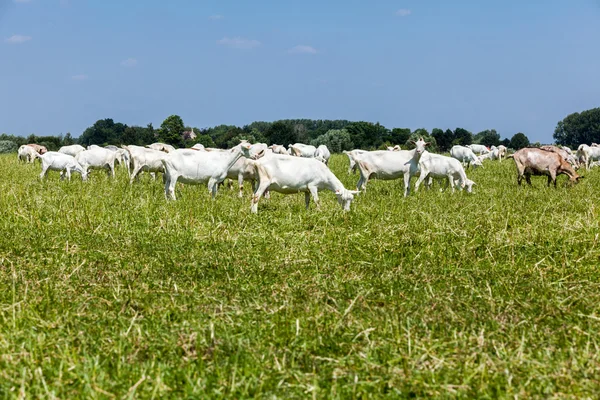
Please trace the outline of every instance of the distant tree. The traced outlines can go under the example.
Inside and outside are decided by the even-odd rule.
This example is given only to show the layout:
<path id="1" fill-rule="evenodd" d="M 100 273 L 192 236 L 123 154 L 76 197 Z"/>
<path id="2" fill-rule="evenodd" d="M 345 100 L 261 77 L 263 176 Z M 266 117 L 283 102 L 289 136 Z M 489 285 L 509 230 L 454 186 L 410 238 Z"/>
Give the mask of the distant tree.
<path id="1" fill-rule="evenodd" d="M 492 146 L 496 146 L 500 145 L 500 136 L 495 129 L 489 130 L 490 129 L 477 133 L 473 138 L 473 142 L 484 145 L 489 147 Z"/>
<path id="2" fill-rule="evenodd" d="M 345 129 L 351 122 L 347 120 L 323 120 L 301 119 L 288 119 L 284 120 L 274 121 L 273 123 L 281 122 L 292 127 L 293 131 L 296 135 L 296 142 L 308 143 L 311 140 L 315 139 L 332 129 Z M 244 130 L 248 132 L 253 128 L 257 128 L 264 134 L 272 123 L 263 122 L 254 122 L 249 125 L 245 126 Z"/>
<path id="3" fill-rule="evenodd" d="M 272 122 L 259 121 L 255 121 L 250 124 L 243 127 L 243 130 L 247 132 L 252 132 L 250 131 L 256 130 L 260 132 L 264 135 L 270 127 L 272 124 Z"/>
<path id="4" fill-rule="evenodd" d="M 227 143 L 227 147 L 230 148 L 235 146 L 239 144 L 243 139 L 251 143 L 265 143 L 266 139 L 262 133 L 256 129 L 252 129 L 249 133 L 242 128 L 237 135 L 231 138 Z"/>
<path id="5" fill-rule="evenodd" d="M 446 152 L 450 150 L 452 146 L 452 143 L 454 139 L 454 134 L 449 128 L 445 131 L 438 128 L 432 129 L 432 137 L 434 137 L 437 143 L 438 149 L 439 151 Z"/>
<path id="6" fill-rule="evenodd" d="M 510 143 L 510 147 L 516 150 L 529 146 L 530 142 L 526 135 L 522 133 L 519 132 L 512 137 Z"/>
<path id="7" fill-rule="evenodd" d="M 313 140 L 309 143 L 316 147 L 320 145 L 326 145 L 331 153 L 340 153 L 344 150 L 351 150 L 354 146 L 349 133 L 346 129 L 333 129 Z"/>
<path id="8" fill-rule="evenodd" d="M 293 144 L 297 142 L 297 137 L 292 126 L 289 124 L 282 121 L 277 121 L 272 124 L 266 132 L 265 135 L 267 139 L 268 144 L 278 144 L 286 146 L 289 144 Z"/>
<path id="9" fill-rule="evenodd" d="M 557 124 L 553 136 L 557 144 L 564 145 L 576 148 L 583 143 L 589 144 L 593 142 L 600 143 L 600 108 L 595 108 L 578 113 L 574 113 L 569 115 Z"/>
<path id="10" fill-rule="evenodd" d="M 151 123 L 145 127 L 135 126 L 130 126 L 126 127 L 122 135 L 120 144 L 144 146 L 152 143 L 157 141 L 155 133 L 156 133 Z"/>
<path id="11" fill-rule="evenodd" d="M 208 128 L 205 133 L 209 135 L 213 139 L 214 143 L 217 148 L 226 148 L 230 140 L 236 136 L 243 135 L 245 131 L 237 126 L 231 125 L 224 125 L 224 124 L 212 128 Z"/>
<path id="12" fill-rule="evenodd" d="M 62 140 L 62 146 L 66 146 L 75 144 L 75 140 L 72 137 L 69 131 L 67 133 Z"/>
<path id="13" fill-rule="evenodd" d="M 430 143 L 426 150 L 434 152 L 439 151 L 436 139 L 428 133 L 427 129 L 421 128 L 415 130 L 411 135 L 408 140 L 405 144 L 409 149 L 413 149 L 415 146 L 411 141 L 417 142 L 421 138 L 426 142 Z"/>
<path id="14" fill-rule="evenodd" d="M 0 154 L 16 152 L 18 148 L 17 143 L 7 140 L 0 140 Z"/>
<path id="15" fill-rule="evenodd" d="M 473 137 L 472 133 L 462 128 L 456 128 L 454 131 L 454 138 L 452 142 L 453 145 L 463 145 L 463 146 L 472 144 L 473 142 Z"/>
<path id="16" fill-rule="evenodd" d="M 408 128 L 393 128 L 385 138 L 383 139 L 393 145 L 404 145 L 409 138 L 411 134 L 411 130 Z"/>
<path id="17" fill-rule="evenodd" d="M 61 147 L 62 143 L 62 136 L 40 136 L 38 137 L 37 138 L 38 142 L 37 143 L 44 146 L 50 151 L 55 151 L 59 149 Z"/>
<path id="18" fill-rule="evenodd" d="M 79 139 L 80 144 L 84 146 L 94 144 L 99 145 L 112 144 L 116 145 L 122 143 L 122 137 L 127 126 L 121 123 L 115 123 L 112 119 L 108 118 L 106 119 L 96 121 L 93 125 L 85 130 Z"/>
<path id="19" fill-rule="evenodd" d="M 252 128 L 249 133 L 249 137 L 252 138 L 252 142 L 255 143 L 266 143 L 267 139 L 264 133 L 256 128 Z"/>
<path id="20" fill-rule="evenodd" d="M 158 133 L 158 137 L 159 141 L 176 146 L 181 146 L 183 141 L 182 136 L 185 129 L 184 123 L 180 116 L 176 115 L 171 115 L 164 120 Z"/>
<path id="21" fill-rule="evenodd" d="M 351 122 L 347 120 L 318 120 L 313 123 L 309 123 L 309 137 L 312 139 L 322 135 L 331 130 L 338 130 L 345 129 Z"/>
<path id="22" fill-rule="evenodd" d="M 199 143 L 205 146 L 206 147 L 216 147 L 216 145 L 211 137 L 207 134 L 199 133 L 193 143 L 191 144 L 193 147 L 193 144 Z"/>
<path id="23" fill-rule="evenodd" d="M 378 148 L 383 142 L 385 137 L 389 137 L 389 131 L 382 125 L 378 123 L 373 124 L 369 122 L 360 121 L 358 122 L 351 123 L 344 128 L 347 130 L 350 135 L 351 140 L 356 147 L 365 149 L 370 148 Z"/>
<path id="24" fill-rule="evenodd" d="M 10 141 L 16 143 L 18 147 L 22 145 L 27 144 L 27 138 L 21 136 L 17 136 L 5 134 L 1 134 L 3 135 L 0 135 L 0 141 Z"/>
<path id="25" fill-rule="evenodd" d="M 301 143 L 305 143 L 308 142 L 309 138 L 309 133 L 307 128 L 305 124 L 303 123 L 297 123 L 293 125 L 293 130 L 296 137 L 296 140 Z"/>
<path id="26" fill-rule="evenodd" d="M 500 145 L 501 144 L 508 148 L 509 146 L 510 148 L 510 139 L 506 138 L 505 138 L 501 141 Z"/>
<path id="27" fill-rule="evenodd" d="M 156 142 L 158 135 L 158 130 L 153 127 L 152 123 L 150 123 L 145 127 L 138 127 L 136 136 L 140 142 L 145 145 L 150 144 Z"/>

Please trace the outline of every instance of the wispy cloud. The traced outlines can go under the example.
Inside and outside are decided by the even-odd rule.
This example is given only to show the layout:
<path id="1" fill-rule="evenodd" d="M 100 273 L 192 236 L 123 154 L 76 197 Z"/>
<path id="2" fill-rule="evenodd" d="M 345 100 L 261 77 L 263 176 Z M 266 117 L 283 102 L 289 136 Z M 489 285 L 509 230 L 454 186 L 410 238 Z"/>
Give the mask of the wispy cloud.
<path id="1" fill-rule="evenodd" d="M 313 47 L 308 45 L 298 45 L 288 50 L 288 53 L 293 54 L 317 54 L 317 50 Z"/>
<path id="2" fill-rule="evenodd" d="M 234 48 L 243 49 L 250 49 L 255 48 L 261 45 L 261 44 L 258 40 L 242 38 L 243 37 L 235 37 L 231 38 L 225 37 L 217 41 L 217 44 Z"/>
<path id="3" fill-rule="evenodd" d="M 79 81 L 87 80 L 88 79 L 88 75 L 84 74 L 79 74 L 71 77 L 72 80 Z"/>
<path id="4" fill-rule="evenodd" d="M 209 19 L 214 20 L 219 20 L 224 18 L 224 16 L 219 14 L 217 14 L 209 16 Z"/>
<path id="5" fill-rule="evenodd" d="M 13 44 L 18 44 L 26 42 L 31 40 L 32 38 L 31 36 L 19 35 L 15 34 L 5 40 L 5 42 Z"/>
<path id="6" fill-rule="evenodd" d="M 395 14 L 398 16 L 403 17 L 405 17 L 411 15 L 411 10 L 407 9 L 398 9 Z"/>
<path id="7" fill-rule="evenodd" d="M 125 67 L 133 67 L 137 65 L 138 63 L 137 59 L 133 58 L 129 58 L 121 62 L 121 65 Z"/>

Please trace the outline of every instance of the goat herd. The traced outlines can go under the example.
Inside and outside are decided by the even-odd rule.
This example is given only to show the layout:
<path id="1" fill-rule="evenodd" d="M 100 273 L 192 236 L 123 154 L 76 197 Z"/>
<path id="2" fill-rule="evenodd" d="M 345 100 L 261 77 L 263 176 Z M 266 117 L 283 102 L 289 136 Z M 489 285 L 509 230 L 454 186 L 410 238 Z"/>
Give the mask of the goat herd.
<path id="1" fill-rule="evenodd" d="M 298 143 L 285 147 L 280 145 L 252 144 L 245 141 L 228 150 L 208 148 L 198 144 L 189 149 L 176 149 L 168 144 L 156 143 L 144 147 L 131 145 L 119 147 L 90 145 L 87 149 L 80 145 L 63 146 L 56 152 L 48 152 L 44 146 L 33 144 L 23 145 L 18 150 L 18 160 L 33 163 L 37 157 L 41 160 L 42 169 L 40 179 L 44 178 L 49 170 L 61 171 L 61 179 L 70 178 L 72 170 L 79 173 L 85 182 L 90 169 L 106 169 L 110 177 L 115 177 L 115 163 L 126 166 L 132 184 L 140 172 L 163 173 L 166 198 L 175 200 L 175 187 L 177 182 L 193 184 L 208 184 L 209 191 L 214 199 L 219 184 L 227 178 L 239 181 L 239 197 L 243 197 L 243 180 L 251 181 L 254 189 L 250 211 L 256 213 L 260 196 L 269 197 L 269 190 L 287 194 L 304 192 L 307 209 L 311 196 L 319 208 L 318 192 L 325 189 L 333 191 L 344 210 L 349 210 L 355 195 L 364 190 L 369 179 L 389 180 L 404 178 L 404 197 L 409 195 L 411 177 L 421 172 L 415 186 L 415 192 L 424 181 L 429 186 L 434 178 L 446 180 L 446 188 L 470 191 L 475 183 L 466 177 L 464 166 L 483 166 L 482 161 L 488 159 L 502 161 L 502 157 L 513 158 L 517 167 L 519 186 L 524 176 L 530 185 L 530 175 L 548 175 L 548 185 L 556 182 L 556 175 L 566 174 L 573 183 L 582 178 L 574 171 L 583 163 L 587 169 L 596 164 L 591 161 L 600 161 L 600 146 L 595 143 L 591 146 L 581 145 L 576 153 L 565 147 L 545 146 L 538 148 L 524 148 L 507 157 L 507 149 L 503 146 L 488 148 L 482 145 L 458 146 L 451 147 L 450 157 L 425 151 L 429 144 L 420 138 L 411 150 L 402 150 L 397 146 L 378 151 L 353 150 L 344 152 L 350 160 L 349 173 L 359 170 L 360 176 L 356 190 L 348 190 L 328 167 L 330 153 L 326 146 L 317 147 Z"/>

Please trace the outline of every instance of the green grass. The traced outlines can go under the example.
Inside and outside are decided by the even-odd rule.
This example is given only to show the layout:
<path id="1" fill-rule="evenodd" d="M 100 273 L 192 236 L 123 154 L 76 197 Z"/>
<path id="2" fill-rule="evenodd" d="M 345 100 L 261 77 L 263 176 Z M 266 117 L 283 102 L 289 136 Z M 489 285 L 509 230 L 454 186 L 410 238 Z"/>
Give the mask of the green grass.
<path id="1" fill-rule="evenodd" d="M 61 182 L 52 171 L 45 182 L 38 181 L 40 165 L 18 165 L 14 156 L 0 156 L 0 397 L 119 398 L 248 397 L 277 398 L 461 397 L 466 398 L 593 398 L 600 392 L 600 265 L 598 210 L 600 172 L 590 171 L 580 185 L 567 189 L 562 175 L 557 189 L 546 187 L 546 179 L 533 177 L 534 187 L 517 187 L 514 162 L 487 162 L 485 168 L 467 173 L 477 184 L 473 194 L 421 190 L 404 200 L 401 181 L 370 181 L 367 192 L 358 196 L 349 213 L 343 213 L 331 192 L 321 193 L 322 211 L 304 210 L 304 195 L 273 195 L 271 200 L 261 200 L 258 215 L 250 215 L 250 190 L 239 200 L 236 192 L 221 189 L 213 202 L 205 186 L 177 186 L 177 202 L 165 202 L 161 180 L 152 182 L 147 175 L 131 187 L 122 169 L 114 182 L 97 172 L 84 184 L 76 174 L 71 182 Z M 353 188 L 358 177 L 346 175 L 347 157 L 334 155 L 330 166 L 347 187 Z"/>

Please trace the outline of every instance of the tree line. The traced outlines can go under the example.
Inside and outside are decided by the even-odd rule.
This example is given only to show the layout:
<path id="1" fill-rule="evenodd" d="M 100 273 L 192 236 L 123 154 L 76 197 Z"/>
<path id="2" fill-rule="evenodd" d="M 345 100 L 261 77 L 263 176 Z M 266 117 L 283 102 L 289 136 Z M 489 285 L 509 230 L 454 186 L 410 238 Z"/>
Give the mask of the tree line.
<path id="1" fill-rule="evenodd" d="M 423 128 L 412 130 L 408 128 L 387 128 L 381 124 L 363 121 L 333 120 L 289 119 L 271 122 L 257 121 L 241 127 L 233 125 L 222 125 L 206 128 L 201 128 L 186 126 L 180 116 L 172 115 L 165 119 L 159 128 L 155 128 L 151 123 L 146 126 L 132 126 L 119 122 L 115 122 L 110 118 L 99 120 L 85 130 L 79 138 L 73 138 L 70 134 L 54 136 L 40 136 L 32 135 L 25 137 L 4 134 L 0 136 L 0 141 L 13 142 L 15 147 L 28 143 L 36 143 L 44 145 L 50 150 L 56 150 L 62 146 L 77 143 L 86 146 L 91 144 L 108 145 L 145 145 L 157 142 L 163 142 L 179 147 L 190 147 L 199 142 L 207 147 L 229 148 L 237 144 L 242 139 L 257 142 L 286 145 L 298 142 L 316 145 L 325 144 L 333 153 L 356 148 L 367 149 L 381 149 L 398 144 L 405 148 L 410 147 L 410 141 L 421 137 L 430 142 L 432 151 L 448 152 L 453 145 L 483 144 L 489 146 L 502 144 L 510 148 L 517 149 L 530 145 L 529 140 L 525 134 L 517 133 L 510 138 L 501 139 L 500 133 L 493 129 L 474 134 L 465 128 L 445 129 L 435 128 L 430 132 Z"/>

